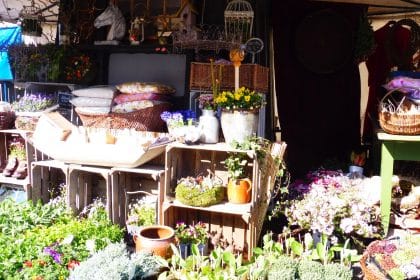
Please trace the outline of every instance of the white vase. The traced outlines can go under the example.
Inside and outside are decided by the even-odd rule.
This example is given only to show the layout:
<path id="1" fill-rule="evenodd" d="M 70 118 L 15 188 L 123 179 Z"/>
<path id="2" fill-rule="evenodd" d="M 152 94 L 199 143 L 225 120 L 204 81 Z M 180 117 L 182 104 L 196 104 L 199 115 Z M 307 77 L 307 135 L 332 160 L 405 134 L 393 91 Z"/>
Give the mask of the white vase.
<path id="1" fill-rule="evenodd" d="M 230 144 L 234 140 L 240 143 L 242 143 L 250 137 L 255 136 L 257 131 L 259 118 L 258 112 L 250 111 L 222 111 L 221 118 L 221 125 L 226 144 L 227 143 Z"/>
<path id="2" fill-rule="evenodd" d="M 202 114 L 199 119 L 199 123 L 201 131 L 200 142 L 205 143 L 217 143 L 219 140 L 219 130 L 220 128 L 219 121 L 215 115 L 215 112 L 212 110 L 204 109 L 203 111 L 202 109 Z"/>

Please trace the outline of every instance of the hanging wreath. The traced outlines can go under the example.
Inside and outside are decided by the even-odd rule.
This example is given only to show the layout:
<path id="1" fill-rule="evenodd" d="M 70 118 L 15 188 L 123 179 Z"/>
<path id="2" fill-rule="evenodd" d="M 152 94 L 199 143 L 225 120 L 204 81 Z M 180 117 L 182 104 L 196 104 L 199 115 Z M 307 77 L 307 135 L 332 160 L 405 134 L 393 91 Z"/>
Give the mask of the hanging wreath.
<path id="1" fill-rule="evenodd" d="M 409 19 L 402 19 L 392 25 L 387 35 L 385 43 L 385 49 L 390 63 L 397 66 L 399 70 L 412 70 L 414 66 L 413 65 L 413 55 L 419 51 L 420 43 L 420 28 L 418 24 L 413 20 Z M 404 25 L 410 27 L 410 35 L 407 48 L 406 50 L 398 50 L 396 42 L 396 29 Z"/>
<path id="2" fill-rule="evenodd" d="M 357 32 L 355 36 L 354 60 L 356 64 L 358 64 L 367 60 L 370 55 L 375 51 L 376 47 L 374 35 L 374 31 L 370 21 L 369 20 L 366 13 L 360 17 Z"/>

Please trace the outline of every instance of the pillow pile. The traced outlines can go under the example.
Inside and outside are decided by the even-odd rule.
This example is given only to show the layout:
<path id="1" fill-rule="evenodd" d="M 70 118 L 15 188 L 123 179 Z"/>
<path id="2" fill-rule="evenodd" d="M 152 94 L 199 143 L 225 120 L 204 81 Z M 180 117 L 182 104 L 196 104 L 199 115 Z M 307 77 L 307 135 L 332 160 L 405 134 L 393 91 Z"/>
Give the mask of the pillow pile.
<path id="1" fill-rule="evenodd" d="M 113 99 L 116 93 L 116 88 L 113 86 L 94 86 L 92 87 L 85 88 L 72 91 L 72 94 L 77 97 L 73 97 L 70 101 L 73 105 L 77 107 L 79 112 L 87 114 L 106 114 L 110 112 Z"/>
<path id="2" fill-rule="evenodd" d="M 165 103 L 169 103 L 172 94 L 175 93 L 175 89 L 167 85 L 162 84 L 154 82 L 128 82 L 116 86 L 119 92 L 114 98 L 114 102 L 115 104 L 112 108 L 112 112 L 121 113 L 126 113 L 147 108 L 152 107 L 156 105 Z"/>

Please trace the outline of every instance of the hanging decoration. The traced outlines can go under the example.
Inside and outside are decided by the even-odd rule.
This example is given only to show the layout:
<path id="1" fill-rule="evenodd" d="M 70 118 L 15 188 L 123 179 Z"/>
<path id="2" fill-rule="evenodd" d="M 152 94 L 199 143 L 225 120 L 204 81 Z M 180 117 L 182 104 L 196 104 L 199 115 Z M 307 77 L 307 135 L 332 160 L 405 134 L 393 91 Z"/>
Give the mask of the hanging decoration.
<path id="1" fill-rule="evenodd" d="M 254 12 L 251 5 L 248 1 L 244 0 L 232 0 L 227 6 L 224 12 L 225 26 L 226 39 L 229 41 L 233 41 L 240 44 L 245 42 L 251 37 L 252 33 L 253 24 Z"/>

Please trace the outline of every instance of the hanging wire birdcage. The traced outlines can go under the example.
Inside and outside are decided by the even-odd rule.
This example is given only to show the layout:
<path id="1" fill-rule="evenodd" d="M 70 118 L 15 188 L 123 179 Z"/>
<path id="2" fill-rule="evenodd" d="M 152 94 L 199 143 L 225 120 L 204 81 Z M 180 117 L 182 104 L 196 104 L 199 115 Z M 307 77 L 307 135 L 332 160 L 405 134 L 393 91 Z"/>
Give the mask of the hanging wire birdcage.
<path id="1" fill-rule="evenodd" d="M 22 35 L 37 36 L 41 36 L 42 34 L 42 29 L 41 25 L 42 17 L 40 13 L 39 14 L 40 7 L 34 3 L 34 1 L 32 0 L 31 5 L 29 6 L 23 6 L 23 8 L 20 12 L 19 15 L 21 21 Z"/>
<path id="2" fill-rule="evenodd" d="M 251 5 L 248 1 L 244 0 L 234 0 L 229 2 L 224 12 L 225 26 L 226 40 L 238 43 L 243 43 L 247 41 L 251 37 L 253 24 L 254 13 Z"/>

